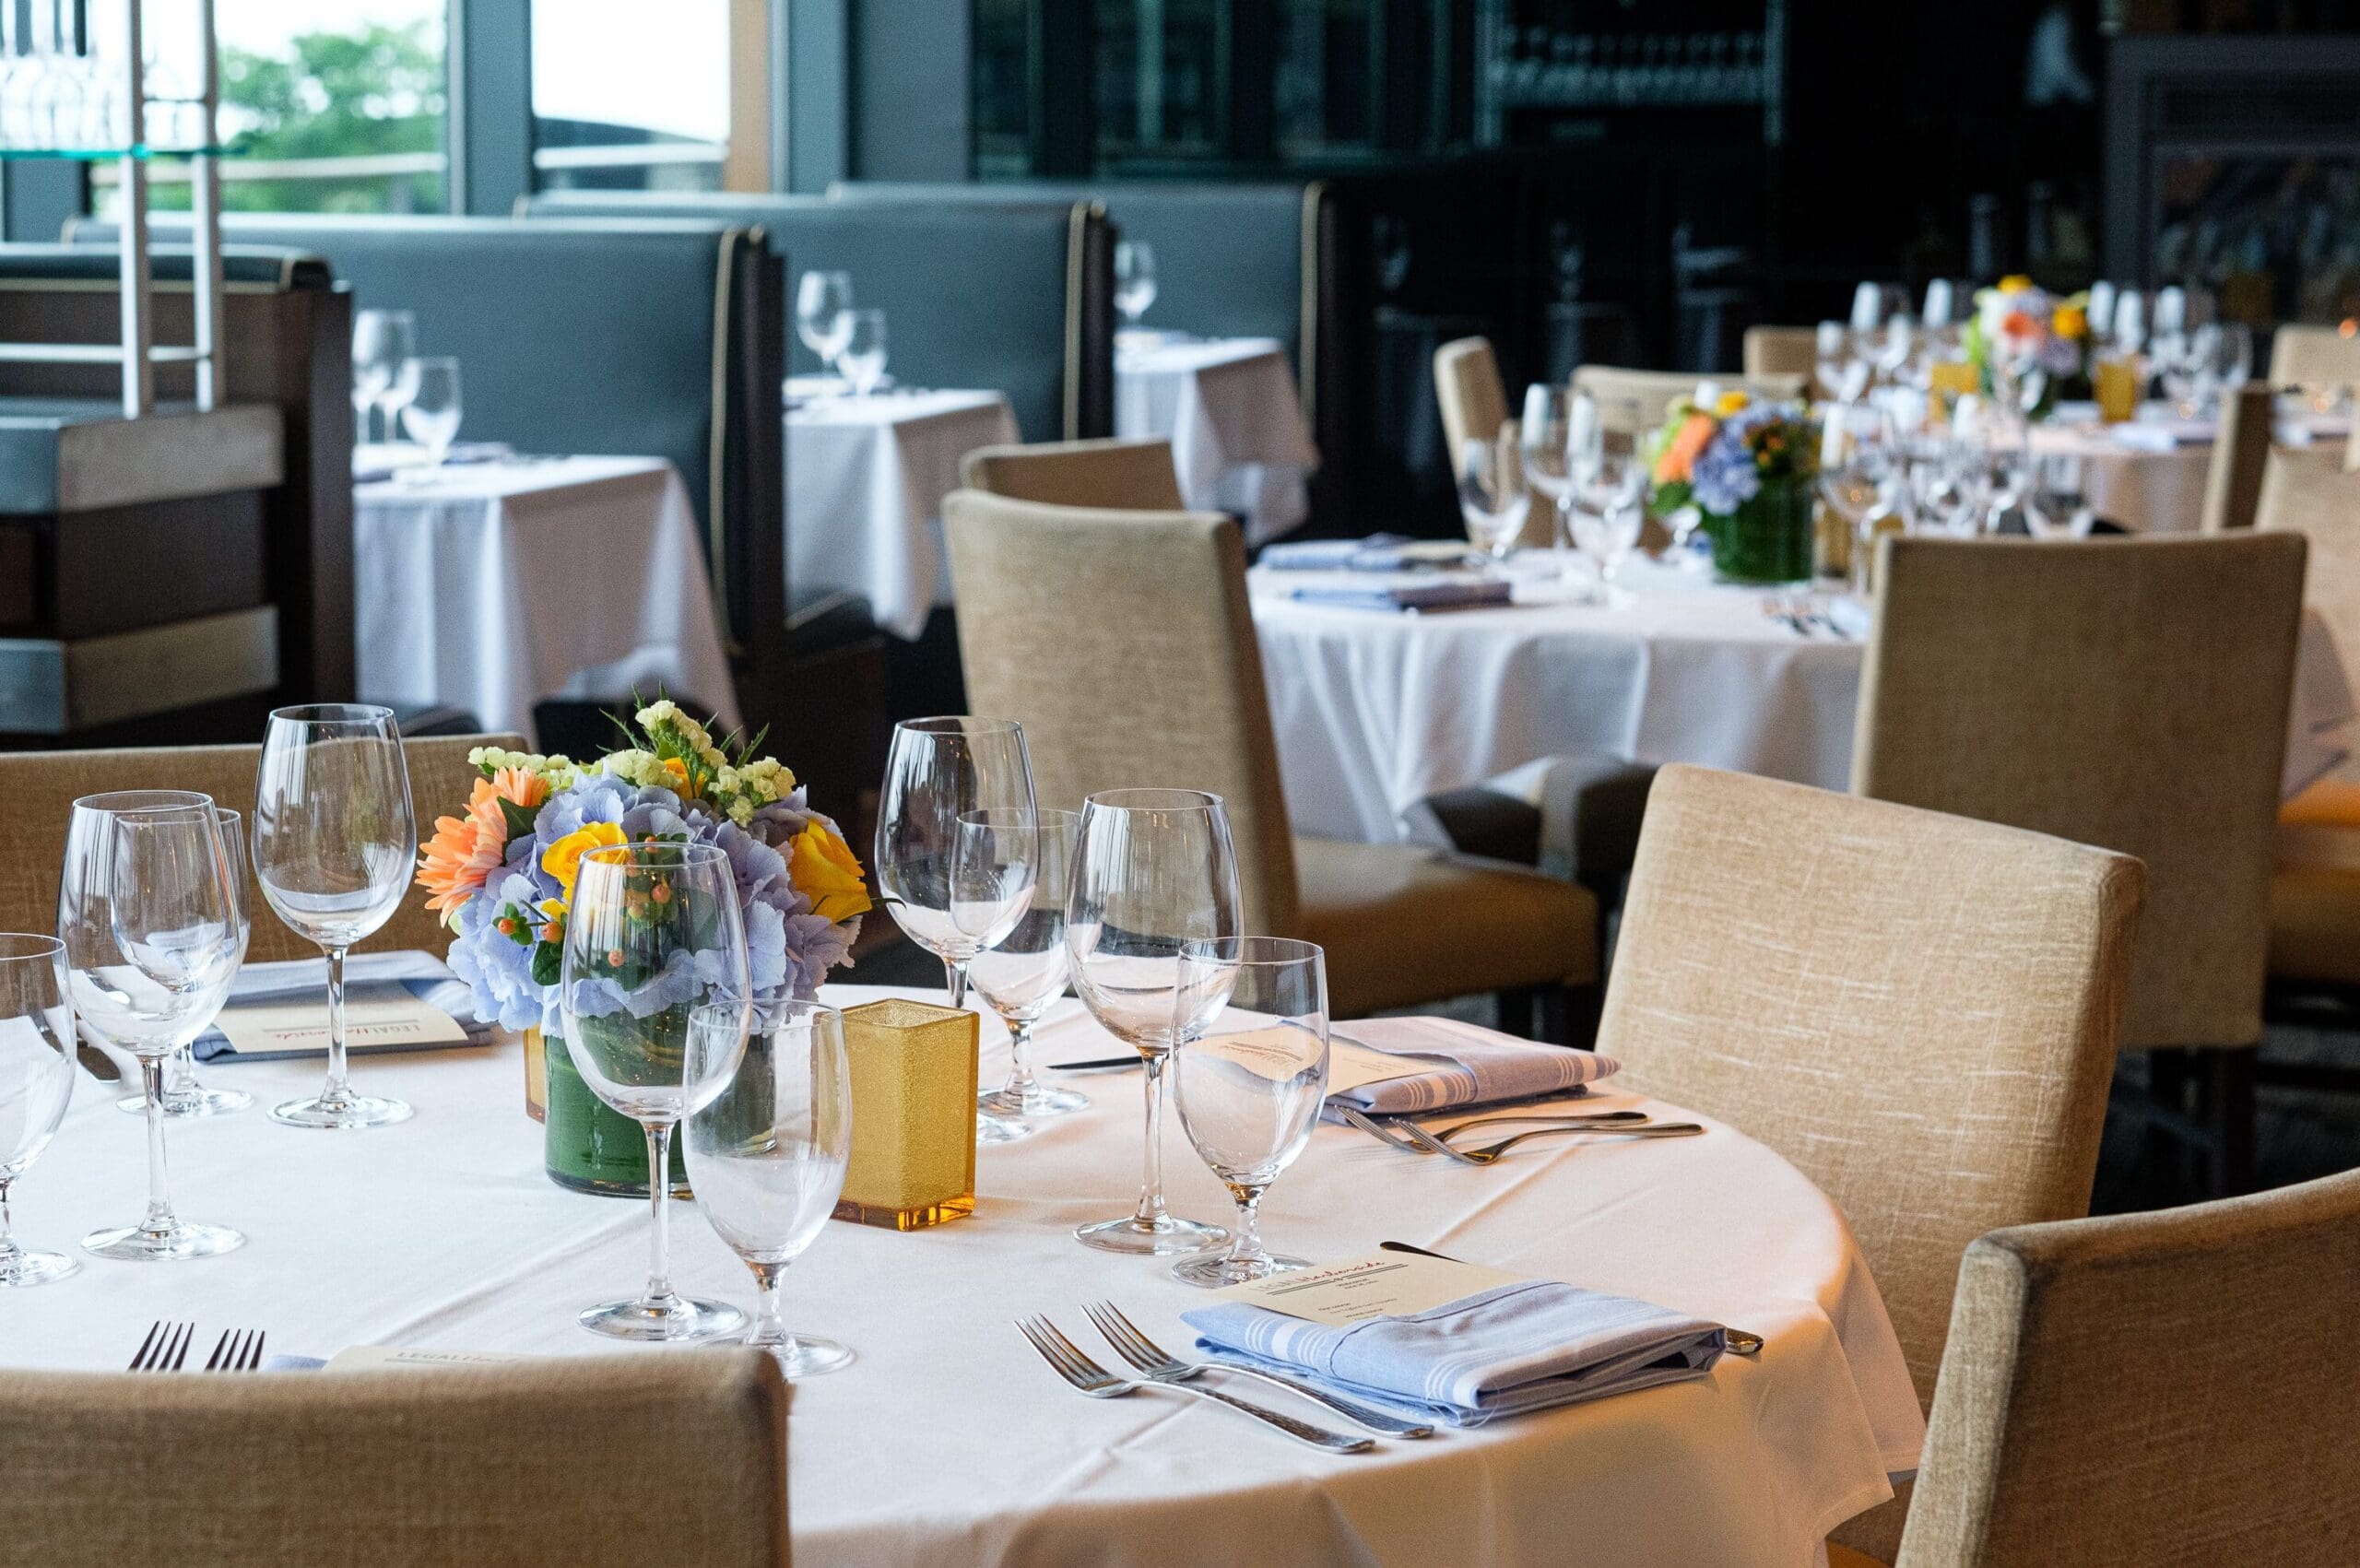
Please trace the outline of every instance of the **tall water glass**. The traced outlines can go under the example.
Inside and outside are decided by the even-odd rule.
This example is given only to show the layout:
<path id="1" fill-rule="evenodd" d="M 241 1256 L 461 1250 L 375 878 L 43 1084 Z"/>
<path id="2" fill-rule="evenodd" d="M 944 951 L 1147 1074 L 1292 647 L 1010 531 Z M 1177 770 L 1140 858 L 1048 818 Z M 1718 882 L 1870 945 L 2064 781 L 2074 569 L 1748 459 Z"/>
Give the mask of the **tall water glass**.
<path id="1" fill-rule="evenodd" d="M 1462 515 L 1471 544 L 1494 560 L 1504 560 L 1516 548 L 1531 504 L 1518 450 L 1520 422 L 1509 419 L 1491 441 L 1471 437 L 1462 442 L 1457 471 L 1457 487 Z"/>
<path id="2" fill-rule="evenodd" d="M 405 370 L 408 395 L 399 413 L 405 431 L 425 450 L 429 466 L 438 467 L 445 461 L 462 423 L 464 410 L 459 360 L 449 357 L 429 357 L 414 360 Z"/>
<path id="3" fill-rule="evenodd" d="M 390 709 L 359 704 L 322 704 L 281 709 L 272 713 L 259 761 L 252 845 L 256 874 L 265 900 L 288 927 L 326 952 L 329 1035 L 326 1079 L 319 1095 L 275 1106 L 271 1115 L 287 1126 L 350 1130 L 407 1120 L 413 1109 L 396 1099 L 356 1094 L 348 1085 L 343 970 L 348 949 L 382 927 L 407 894 L 418 846 L 407 773 L 397 726 Z"/>
<path id="4" fill-rule="evenodd" d="M 781 1280 L 785 1269 L 824 1229 L 842 1190 L 853 1135 L 849 1072 L 840 1014 L 815 1002 L 795 1001 L 756 1008 L 750 1033 L 731 1005 L 700 1007 L 690 1015 L 686 1078 L 722 1084 L 716 1095 L 689 1115 L 685 1130 L 686 1162 L 700 1209 L 720 1237 L 753 1272 L 760 1288 L 759 1315 L 744 1342 L 770 1350 L 789 1380 L 819 1375 L 849 1364 L 854 1352 L 836 1341 L 792 1333 L 783 1319 Z"/>
<path id="5" fill-rule="evenodd" d="M 64 943 L 52 937 L 0 932 L 0 1290 L 35 1286 L 77 1272 L 79 1261 L 61 1253 L 27 1250 L 15 1241 L 10 1208 L 11 1188 L 49 1144 L 69 1103 L 75 1073 L 76 1043 Z"/>
<path id="6" fill-rule="evenodd" d="M 1076 1229 L 1084 1244 L 1119 1253 L 1165 1256 L 1200 1251 L 1227 1238 L 1221 1227 L 1169 1215 L 1162 1197 L 1161 1132 L 1166 1063 L 1184 1020 L 1174 1018 L 1182 950 L 1191 942 L 1240 935 L 1240 897 L 1234 850 L 1224 804 L 1218 796 L 1189 790 L 1128 789 L 1090 796 L 1081 813 L 1068 907 L 1067 940 L 1076 991 L 1099 1024 L 1139 1052 L 1144 1061 L 1145 1137 L 1142 1188 L 1134 1212 Z"/>
<path id="7" fill-rule="evenodd" d="M 802 342 L 832 371 L 850 336 L 853 292 L 850 274 L 840 271 L 807 271 L 798 281 L 796 296 L 796 332 Z"/>
<path id="8" fill-rule="evenodd" d="M 1155 258 L 1152 249 L 1147 242 L 1127 240 L 1117 242 L 1114 260 L 1115 278 L 1115 302 L 1127 327 L 1136 328 L 1158 294 Z"/>
<path id="9" fill-rule="evenodd" d="M 960 819 L 955 879 L 963 896 L 954 898 L 953 911 L 962 925 L 997 920 L 998 900 L 1028 871 L 1032 885 L 1022 915 L 990 947 L 976 953 L 968 966 L 974 990 L 1009 1029 L 1012 1067 L 1006 1084 L 978 1095 L 983 1110 L 1009 1116 L 1056 1115 L 1085 1109 L 1089 1100 L 1078 1092 L 1039 1082 L 1028 1060 L 1033 1026 L 1065 992 L 1069 968 L 1065 932 L 1073 849 L 1080 823 L 1077 812 L 1054 809 L 998 808 L 967 813 Z"/>
<path id="10" fill-rule="evenodd" d="M 147 1100 L 148 1190 L 147 1212 L 137 1224 L 101 1230 L 84 1238 L 83 1246 L 99 1256 L 135 1261 L 164 1261 L 216 1255 L 242 1245 L 246 1238 L 231 1228 L 179 1220 L 168 1197 L 161 1097 L 163 1064 L 175 1048 L 196 1037 L 218 1015 L 237 969 L 238 941 L 232 877 L 213 802 L 201 793 L 136 790 L 86 797 L 75 803 L 62 869 L 57 918 L 74 1013 L 98 1039 L 137 1056 Z"/>
<path id="11" fill-rule="evenodd" d="M 602 1102 L 643 1126 L 651 1173 L 667 1172 L 673 1129 L 726 1088 L 751 1021 L 749 960 L 735 871 L 726 852 L 716 845 L 658 841 L 600 847 L 583 855 L 567 914 L 560 983 L 567 1050 L 584 1080 Z M 678 1295 L 668 1281 L 668 1181 L 650 1183 L 651 1244 L 649 1278 L 641 1297 L 586 1308 L 578 1321 L 595 1333 L 637 1341 L 696 1342 L 735 1334 L 745 1326 L 745 1315 L 732 1305 Z M 693 1028 L 691 1019 L 708 1006 L 720 1011 Z"/>
<path id="12" fill-rule="evenodd" d="M 1174 1102 L 1184 1131 L 1206 1164 L 1230 1189 L 1238 1211 L 1227 1254 L 1191 1258 L 1174 1267 L 1174 1277 L 1187 1283 L 1216 1289 L 1307 1266 L 1304 1259 L 1268 1253 L 1258 1233 L 1258 1205 L 1269 1186 L 1304 1149 L 1324 1102 L 1328 1079 L 1329 1025 L 1322 949 L 1314 944 L 1285 938 L 1245 937 L 1190 943 L 1183 949 L 1175 1000 Z"/>
<path id="13" fill-rule="evenodd" d="M 355 313 L 351 351 L 353 383 L 351 395 L 355 409 L 358 439 L 367 439 L 369 410 L 379 407 L 392 388 L 401 364 L 416 356 L 416 324 L 412 312 L 372 309 Z M 394 439 L 389 414 L 384 439 Z"/>
<path id="14" fill-rule="evenodd" d="M 251 1107 L 254 1096 L 244 1091 L 212 1088 L 197 1082 L 192 1043 L 176 1047 L 165 1065 L 163 1114 L 171 1119 L 187 1119 L 230 1114 Z M 217 806 L 216 812 L 223 840 L 237 916 L 237 961 L 242 967 L 251 937 L 251 910 L 244 882 L 248 854 L 241 812 Z M 144 1114 L 148 1102 L 144 1091 L 119 1098 L 116 1108 L 127 1114 Z"/>

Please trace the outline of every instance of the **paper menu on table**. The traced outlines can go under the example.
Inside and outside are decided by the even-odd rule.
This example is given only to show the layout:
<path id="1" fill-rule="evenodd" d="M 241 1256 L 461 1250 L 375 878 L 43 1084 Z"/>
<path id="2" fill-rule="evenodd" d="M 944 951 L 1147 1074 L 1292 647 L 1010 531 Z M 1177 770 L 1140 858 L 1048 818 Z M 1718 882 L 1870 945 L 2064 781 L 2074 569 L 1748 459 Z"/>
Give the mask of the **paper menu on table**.
<path id="1" fill-rule="evenodd" d="M 347 1039 L 354 1047 L 380 1049 L 466 1042 L 466 1032 L 450 1014 L 417 997 L 399 984 L 386 983 L 349 988 L 346 1005 Z M 214 1025 L 240 1055 L 251 1057 L 323 1052 L 327 1048 L 327 1009 L 324 996 L 296 1000 L 257 1002 L 223 1008 Z"/>
<path id="2" fill-rule="evenodd" d="M 1410 1315 L 1499 1287 L 1525 1282 L 1525 1277 L 1421 1254 L 1381 1251 L 1362 1256 L 1281 1274 L 1219 1290 L 1214 1294 L 1328 1326 L 1343 1326 L 1373 1317 Z"/>
<path id="3" fill-rule="evenodd" d="M 508 1364 L 529 1359 L 513 1354 L 441 1350 L 423 1347 L 353 1346 L 335 1354 L 322 1369 L 329 1373 L 398 1368 L 450 1368 Z"/>
<path id="4" fill-rule="evenodd" d="M 1328 1093 L 1332 1095 L 1371 1083 L 1434 1072 L 1448 1065 L 1441 1059 L 1408 1056 L 1382 1052 L 1356 1043 L 1330 1037 Z"/>

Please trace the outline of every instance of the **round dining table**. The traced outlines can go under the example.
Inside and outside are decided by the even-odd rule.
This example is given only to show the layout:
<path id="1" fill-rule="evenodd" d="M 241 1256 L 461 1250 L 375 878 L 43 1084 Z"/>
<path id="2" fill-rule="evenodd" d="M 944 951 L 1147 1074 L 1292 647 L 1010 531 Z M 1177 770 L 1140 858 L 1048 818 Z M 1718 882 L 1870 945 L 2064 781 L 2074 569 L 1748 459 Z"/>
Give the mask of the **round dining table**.
<path id="1" fill-rule="evenodd" d="M 1120 1364 L 1091 1330 L 1082 1304 L 1109 1299 L 1166 1350 L 1191 1342 L 1178 1314 L 1211 1301 L 1157 1261 L 1086 1250 L 1070 1231 L 1132 1204 L 1140 1157 L 1140 1073 L 1062 1074 L 1094 1102 L 1017 1142 L 981 1149 L 974 1216 L 913 1233 L 832 1222 L 785 1277 L 789 1322 L 855 1349 L 848 1369 L 794 1386 L 787 1434 L 795 1560 L 823 1565 L 1465 1564 L 1559 1562 L 1805 1568 L 1831 1527 L 1890 1496 L 1889 1478 L 1915 1468 L 1924 1424 L 1882 1301 L 1843 1215 L 1783 1158 L 1725 1125 L 1669 1141 L 1543 1138 L 1483 1169 L 1399 1151 L 1341 1125 L 1321 1126 L 1265 1202 L 1264 1231 L 1276 1249 L 1339 1260 L 1394 1239 L 1498 1268 L 1643 1298 L 1762 1335 L 1758 1356 L 1724 1355 L 1704 1378 L 1334 1456 L 1299 1444 L 1216 1405 L 1161 1390 L 1095 1401 L 1060 1381 L 1012 1323 L 1039 1313 L 1107 1365 Z M 636 1289 L 646 1263 L 646 1205 L 561 1191 L 542 1173 L 539 1128 L 525 1115 L 519 1048 L 510 1043 L 358 1059 L 355 1078 L 417 1106 L 413 1122 L 360 1135 L 297 1132 L 253 1112 L 171 1127 L 171 1188 L 183 1216 L 239 1227 L 245 1248 L 202 1262 L 151 1266 L 91 1260 L 71 1279 L 0 1297 L 0 1360 L 24 1367 L 121 1369 L 156 1319 L 195 1320 L 199 1356 L 222 1329 L 264 1329 L 268 1352 L 324 1357 L 359 1344 L 541 1356 L 695 1353 L 604 1342 L 574 1325 L 581 1307 Z M 20 1238 L 67 1251 L 86 1230 L 137 1214 L 144 1195 L 142 1122 L 116 1109 L 117 1089 L 83 1078 L 59 1136 L 15 1194 Z M 751 1278 L 687 1205 L 671 1228 L 676 1284 L 751 1305 Z M 1226 1196 L 1174 1128 L 1166 1138 L 1168 1189 L 1177 1212 L 1225 1220 Z M 1038 1033 L 1044 1062 L 1108 1057 L 1120 1049 L 1068 999 Z M 209 1067 L 265 1103 L 316 1081 L 315 1059 Z M 1242 1384 L 1234 1391 L 1312 1420 L 1339 1420 L 1281 1391 Z M 1006 1071 L 1005 1031 L 985 1019 L 983 1072 Z M 825 993 L 840 1005 L 913 993 L 844 984 Z M 268 1468 L 259 1452 L 218 1455 L 223 1470 Z M 1605 1109 L 1646 1102 L 1611 1090 L 1588 1097 Z M 630 1507 L 631 1476 L 616 1475 L 616 1507 Z"/>

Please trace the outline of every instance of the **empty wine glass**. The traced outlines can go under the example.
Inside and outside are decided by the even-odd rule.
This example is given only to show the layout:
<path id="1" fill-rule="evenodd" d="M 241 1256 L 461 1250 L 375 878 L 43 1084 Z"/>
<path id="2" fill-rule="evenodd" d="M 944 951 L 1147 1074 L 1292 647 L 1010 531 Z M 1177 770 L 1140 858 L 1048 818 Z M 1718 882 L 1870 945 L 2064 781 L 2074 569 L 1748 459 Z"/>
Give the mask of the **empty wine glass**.
<path id="1" fill-rule="evenodd" d="M 844 344 L 838 356 L 838 364 L 856 397 L 865 397 L 872 394 L 883 376 L 888 358 L 885 312 L 869 309 L 846 312 L 848 325 Z"/>
<path id="2" fill-rule="evenodd" d="M 1841 406 L 1824 411 L 1819 484 L 1821 496 L 1843 521 L 1853 542 L 1854 583 L 1865 587 L 1870 543 L 1866 531 L 1870 525 L 1893 510 L 1897 486 L 1895 442 L 1890 419 L 1878 408 L 1861 406 Z"/>
<path id="3" fill-rule="evenodd" d="M 168 1118 L 185 1119 L 230 1114 L 251 1107 L 254 1096 L 243 1091 L 210 1088 L 196 1081 L 193 1042 L 178 1046 L 165 1063 L 163 1113 Z M 242 966 L 251 937 L 251 912 L 245 888 L 246 843 L 240 812 L 217 806 L 216 812 L 223 840 L 237 916 L 237 962 Z M 121 1097 L 116 1107 L 126 1114 L 143 1114 L 148 1105 L 145 1091 Z"/>
<path id="4" fill-rule="evenodd" d="M 1078 1240 L 1106 1251 L 1164 1256 L 1199 1251 L 1227 1238 L 1224 1229 L 1167 1213 L 1162 1191 L 1161 1129 L 1165 1066 L 1175 1037 L 1175 1006 L 1181 951 L 1191 941 L 1238 936 L 1240 899 L 1234 850 L 1224 803 L 1218 796 L 1191 790 L 1127 789 L 1092 794 L 1081 812 L 1068 910 L 1067 940 L 1076 991 L 1099 1024 L 1139 1052 L 1144 1061 L 1145 1148 L 1142 1189 L 1134 1213 L 1077 1228 Z"/>
<path id="5" fill-rule="evenodd" d="M 456 358 L 429 357 L 414 360 L 405 371 L 407 381 L 407 395 L 401 407 L 400 417 L 404 430 L 425 450 L 429 467 L 439 467 L 445 460 L 462 423 L 463 407 L 460 366 Z"/>
<path id="6" fill-rule="evenodd" d="M 605 1104 L 642 1124 L 652 1173 L 668 1171 L 672 1130 L 726 1087 L 751 1025 L 749 960 L 736 874 L 726 851 L 714 844 L 651 840 L 596 848 L 582 856 L 566 916 L 559 995 L 568 1053 L 584 1081 Z M 595 1333 L 636 1341 L 698 1342 L 735 1334 L 745 1326 L 745 1315 L 733 1305 L 678 1295 L 668 1281 L 668 1180 L 650 1182 L 651 1246 L 648 1280 L 641 1297 L 585 1308 L 577 1321 Z M 708 1006 L 720 1011 L 694 1028 L 690 1019 Z"/>
<path id="7" fill-rule="evenodd" d="M 49 1144 L 70 1102 L 75 1070 L 76 1037 L 70 1004 L 65 944 L 53 937 L 0 933 L 0 1290 L 35 1286 L 77 1273 L 80 1262 L 63 1253 L 26 1250 L 15 1239 L 9 1204 L 11 1189 Z"/>
<path id="8" fill-rule="evenodd" d="M 832 372 L 850 336 L 853 290 L 850 274 L 840 271 L 806 271 L 798 281 L 796 296 L 796 332 L 802 342 Z"/>
<path id="9" fill-rule="evenodd" d="M 1532 490 L 1547 498 L 1552 505 L 1550 536 L 1553 542 L 1565 536 L 1564 513 L 1570 503 L 1571 487 L 1570 447 L 1575 398 L 1571 387 L 1551 383 L 1536 383 L 1528 388 L 1519 430 L 1519 453 L 1526 481 Z"/>
<path id="10" fill-rule="evenodd" d="M 1469 438 L 1461 443 L 1457 479 L 1460 508 L 1471 544 L 1495 560 L 1503 560 L 1515 550 L 1531 504 L 1518 452 L 1519 421 L 1504 421 L 1493 440 Z"/>
<path id="11" fill-rule="evenodd" d="M 243 1244 L 245 1237 L 230 1228 L 179 1220 L 167 1195 L 162 1083 L 163 1064 L 174 1048 L 195 1038 L 218 1014 L 236 972 L 237 939 L 232 877 L 211 798 L 190 791 L 136 791 L 88 796 L 75 802 L 64 859 L 57 912 L 73 1009 L 82 1025 L 101 1041 L 137 1056 L 147 1099 L 148 1194 L 146 1214 L 137 1224 L 101 1230 L 84 1238 L 83 1247 L 97 1256 L 123 1260 L 162 1261 L 218 1255 Z"/>
<path id="12" fill-rule="evenodd" d="M 273 711 L 258 766 L 252 849 L 264 900 L 294 933 L 320 946 L 326 954 L 329 1034 L 326 1081 L 317 1096 L 275 1106 L 272 1117 L 294 1127 L 345 1129 L 384 1126 L 408 1119 L 412 1107 L 395 1099 L 355 1094 L 348 1086 L 343 968 L 348 949 L 384 925 L 408 890 L 412 861 L 418 852 L 408 779 L 397 726 L 390 709 L 359 704 L 318 704 Z"/>
<path id="13" fill-rule="evenodd" d="M 2094 514 L 2086 499 L 2088 458 L 2077 452 L 2047 452 L 2035 454 L 2030 465 L 2031 479 L 2025 508 L 2027 527 L 2033 535 L 2045 537 L 2086 537 L 2094 525 Z"/>
<path id="14" fill-rule="evenodd" d="M 1029 1055 L 1032 1027 L 1065 992 L 1069 966 L 1064 935 L 1073 849 L 1080 816 L 1072 811 L 1012 808 L 967 812 L 960 819 L 955 879 L 984 896 L 953 900 L 954 916 L 963 921 L 989 917 L 988 913 L 1028 862 L 1032 881 L 1022 915 L 990 947 L 976 953 L 968 965 L 974 990 L 1005 1023 L 1010 1033 L 1011 1068 L 1006 1084 L 978 1095 L 982 1109 L 1007 1116 L 1056 1115 L 1085 1109 L 1089 1100 L 1079 1092 L 1041 1083 L 1032 1072 Z"/>
<path id="15" fill-rule="evenodd" d="M 353 379 L 351 395 L 358 425 L 357 439 L 366 441 L 369 411 L 381 406 L 392 388 L 400 367 L 416 354 L 416 326 L 414 313 L 405 311 L 369 309 L 355 313 L 351 351 Z M 391 415 L 388 411 L 384 439 L 392 441 Z"/>
<path id="16" fill-rule="evenodd" d="M 1115 305 L 1128 327 L 1136 327 L 1157 296 L 1156 265 L 1152 249 L 1147 242 L 1125 240 L 1117 242 L 1114 261 Z"/>
<path id="17" fill-rule="evenodd" d="M 691 1083 L 719 1083 L 718 1091 L 686 1118 L 686 1162 L 701 1213 L 754 1274 L 759 1285 L 758 1317 L 743 1342 L 769 1350 L 790 1380 L 819 1375 L 848 1365 L 855 1354 L 839 1342 L 792 1333 L 783 1321 L 781 1283 L 785 1269 L 823 1230 L 841 1194 L 851 1147 L 852 1117 L 848 1063 L 840 1014 L 812 1001 L 791 1001 L 757 1007 L 750 1025 L 733 1004 L 701 1006 L 690 1014 L 684 1077 Z"/>
<path id="18" fill-rule="evenodd" d="M 1182 950 L 1175 997 L 1174 1102 L 1184 1131 L 1208 1166 L 1229 1187 L 1238 1210 L 1229 1251 L 1184 1261 L 1172 1269 L 1175 1279 L 1216 1289 L 1306 1267 L 1304 1259 L 1268 1254 L 1258 1236 L 1258 1204 L 1270 1185 L 1304 1148 L 1324 1102 L 1328 1077 L 1328 1022 L 1323 950 L 1314 944 L 1284 938 L 1245 937 L 1188 943 Z"/>
<path id="19" fill-rule="evenodd" d="M 1646 472 L 1635 445 L 1635 410 L 1626 410 L 1626 422 L 1611 430 L 1599 406 L 1586 395 L 1575 395 L 1569 441 L 1570 507 L 1567 513 L 1573 542 L 1591 566 L 1602 595 L 1612 601 L 1614 572 L 1637 544 L 1644 520 L 1641 503 Z"/>

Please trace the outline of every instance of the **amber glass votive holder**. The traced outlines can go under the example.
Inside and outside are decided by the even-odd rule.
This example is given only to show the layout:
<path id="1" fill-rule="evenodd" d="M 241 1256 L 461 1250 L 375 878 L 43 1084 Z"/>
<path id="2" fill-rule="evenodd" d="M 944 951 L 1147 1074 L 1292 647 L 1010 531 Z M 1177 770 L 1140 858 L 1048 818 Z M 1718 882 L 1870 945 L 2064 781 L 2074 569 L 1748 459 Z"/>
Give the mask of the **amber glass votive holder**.
<path id="1" fill-rule="evenodd" d="M 969 1215 L 974 1208 L 975 1105 L 978 1074 L 979 1016 L 970 1010 L 891 998 L 845 1009 L 842 1015 L 849 1067 L 853 1126 L 849 1163 L 833 1218 L 904 1231 L 925 1228 Z"/>

